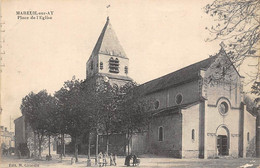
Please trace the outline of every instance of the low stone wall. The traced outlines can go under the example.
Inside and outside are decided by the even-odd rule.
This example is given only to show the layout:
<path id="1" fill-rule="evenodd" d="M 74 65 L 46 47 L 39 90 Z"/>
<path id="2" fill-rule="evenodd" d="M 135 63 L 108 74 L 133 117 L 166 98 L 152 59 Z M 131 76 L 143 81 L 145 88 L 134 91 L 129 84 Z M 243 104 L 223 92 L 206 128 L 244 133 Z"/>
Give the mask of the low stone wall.
<path id="1" fill-rule="evenodd" d="M 186 150 L 182 151 L 182 158 L 198 158 L 199 156 L 199 150 Z"/>
<path id="2" fill-rule="evenodd" d="M 164 150 L 156 149 L 158 150 L 154 149 L 151 149 L 149 152 L 149 153 L 161 156 L 169 157 L 178 158 L 182 158 L 182 151 L 180 150 Z"/>

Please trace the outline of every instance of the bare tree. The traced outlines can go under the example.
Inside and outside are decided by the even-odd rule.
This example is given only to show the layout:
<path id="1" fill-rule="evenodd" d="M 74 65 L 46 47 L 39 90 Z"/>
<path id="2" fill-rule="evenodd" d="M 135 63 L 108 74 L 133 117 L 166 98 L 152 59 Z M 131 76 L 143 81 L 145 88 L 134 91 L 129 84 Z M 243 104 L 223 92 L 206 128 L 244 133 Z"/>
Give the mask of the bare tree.
<path id="1" fill-rule="evenodd" d="M 222 46 L 230 60 L 234 64 L 238 67 L 243 63 L 246 58 L 251 57 L 255 57 L 259 59 L 259 38 L 260 14 L 260 0 L 214 0 L 213 3 L 209 4 L 204 8 L 205 12 L 214 18 L 215 24 L 210 27 L 205 28 L 210 32 L 211 38 L 207 39 L 207 41 L 212 41 L 217 39 L 222 41 Z M 251 82 L 256 80 L 259 76 L 259 72 L 255 73 L 248 74 L 251 80 Z M 254 65 L 258 70 L 259 66 L 259 60 L 258 63 Z"/>

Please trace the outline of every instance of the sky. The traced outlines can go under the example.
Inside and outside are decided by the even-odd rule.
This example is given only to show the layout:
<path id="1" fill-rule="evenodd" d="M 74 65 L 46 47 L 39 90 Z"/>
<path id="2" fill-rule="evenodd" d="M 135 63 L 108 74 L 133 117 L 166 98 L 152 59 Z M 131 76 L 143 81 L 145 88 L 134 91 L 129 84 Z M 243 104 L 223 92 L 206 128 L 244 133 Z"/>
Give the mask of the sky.
<path id="1" fill-rule="evenodd" d="M 209 35 L 205 27 L 212 25 L 212 19 L 204 13 L 203 7 L 213 0 L 198 0 L 194 1 L 188 0 L 167 0 L 163 1 L 157 0 L 100 0 L 98 1 L 92 0 L 2 0 L 1 10 L 4 33 L 0 34 L 4 41 L 2 51 L 6 51 L 2 58 L 2 62 L 6 67 L 2 67 L 1 80 L 1 98 L 2 108 L 1 125 L 8 127 L 8 129 L 14 130 L 13 120 L 21 115 L 20 107 L 22 98 L 32 91 L 36 93 L 41 90 L 45 89 L 52 94 L 60 89 L 65 81 L 72 79 L 73 75 L 82 80 L 86 78 L 86 62 L 90 55 L 106 21 L 106 17 L 109 16 L 113 28 L 129 59 L 129 76 L 140 84 L 159 77 L 199 61 L 217 53 L 220 50 L 219 41 L 205 42 Z M 42 19 L 18 19 L 17 11 L 29 11 L 46 12 L 53 11 L 52 19 L 40 20 Z M 105 7 L 110 4 L 108 9 Z"/>

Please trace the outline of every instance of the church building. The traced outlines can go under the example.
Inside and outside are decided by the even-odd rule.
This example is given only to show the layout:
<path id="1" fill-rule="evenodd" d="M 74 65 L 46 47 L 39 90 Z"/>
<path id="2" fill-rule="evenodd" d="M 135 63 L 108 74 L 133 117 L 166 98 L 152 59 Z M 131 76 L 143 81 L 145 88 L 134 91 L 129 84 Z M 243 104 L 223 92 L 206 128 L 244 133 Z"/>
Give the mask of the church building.
<path id="1" fill-rule="evenodd" d="M 256 121 L 256 117 L 248 111 L 243 103 L 243 89 L 242 82 L 243 78 L 238 72 L 231 62 L 222 48 L 219 53 L 206 59 L 138 86 L 138 92 L 142 94 L 143 98 L 150 98 L 154 100 L 153 108 L 150 112 L 151 116 L 151 121 L 149 128 L 145 134 L 136 134 L 132 139 L 131 147 L 132 153 L 142 154 L 147 153 L 180 158 L 213 158 L 222 156 L 243 157 L 251 156 L 255 155 Z M 101 78 L 113 84 L 120 86 L 132 80 L 128 75 L 128 67 L 129 61 L 112 27 L 108 17 L 106 23 L 101 33 L 90 57 L 87 63 L 87 79 L 94 78 Z"/>
<path id="2" fill-rule="evenodd" d="M 148 142 L 147 151 L 151 153 L 166 155 L 181 158 L 214 158 L 220 156 L 227 156 L 240 157 L 253 156 L 255 152 L 256 117 L 247 111 L 243 103 L 243 89 L 241 81 L 243 78 L 239 74 L 222 49 L 218 54 L 169 74 L 143 84 L 138 89 L 143 92 L 144 97 L 149 97 L 155 99 L 154 108 L 151 112 L 153 116 L 148 134 L 149 138 Z M 224 68 L 228 62 L 230 66 L 226 70 Z"/>

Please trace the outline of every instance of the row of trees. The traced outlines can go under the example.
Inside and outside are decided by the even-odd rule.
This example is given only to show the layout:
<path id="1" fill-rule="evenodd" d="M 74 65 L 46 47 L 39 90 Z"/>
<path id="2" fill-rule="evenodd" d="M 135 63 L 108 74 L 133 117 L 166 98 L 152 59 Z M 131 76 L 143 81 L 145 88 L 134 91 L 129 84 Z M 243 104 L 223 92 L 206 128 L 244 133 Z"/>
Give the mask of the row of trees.
<path id="1" fill-rule="evenodd" d="M 108 136 L 113 133 L 124 133 L 128 135 L 128 145 L 132 134 L 135 131 L 142 131 L 148 123 L 148 117 L 146 111 L 150 104 L 148 100 L 142 100 L 138 99 L 139 95 L 134 92 L 137 83 L 130 82 L 122 87 L 118 87 L 117 85 L 111 85 L 103 80 L 98 80 L 94 83 L 90 81 L 81 81 L 73 77 L 71 81 L 66 81 L 61 89 L 52 96 L 44 90 L 36 94 L 32 92 L 25 96 L 22 101 L 21 108 L 22 113 L 34 132 L 34 134 L 38 140 L 38 146 L 39 156 L 41 157 L 42 144 L 45 137 L 49 138 L 49 142 L 51 136 L 61 135 L 62 139 L 61 143 L 64 145 L 64 134 L 68 134 L 74 139 L 74 149 L 76 161 L 78 160 L 78 145 L 83 135 L 87 135 L 89 144 L 88 151 L 88 157 L 90 157 L 90 140 L 91 134 L 97 135 L 101 133 Z M 98 138 L 96 142 L 96 147 L 98 147 Z M 98 148 L 96 148 L 96 156 L 98 153 Z M 107 152 L 108 150 L 108 137 L 107 140 Z"/>

